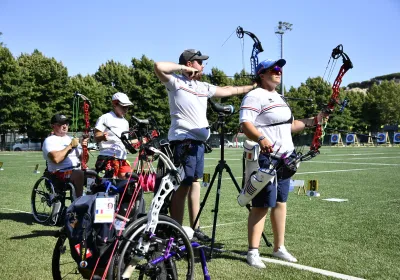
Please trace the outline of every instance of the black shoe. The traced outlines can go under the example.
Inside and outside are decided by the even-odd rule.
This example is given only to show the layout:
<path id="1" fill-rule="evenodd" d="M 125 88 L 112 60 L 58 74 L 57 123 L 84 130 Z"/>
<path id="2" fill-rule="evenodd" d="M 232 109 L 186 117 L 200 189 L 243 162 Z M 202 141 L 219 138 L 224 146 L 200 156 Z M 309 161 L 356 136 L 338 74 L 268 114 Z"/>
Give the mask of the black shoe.
<path id="1" fill-rule="evenodd" d="M 198 229 L 194 230 L 194 234 L 193 236 L 198 240 L 204 242 L 210 242 L 211 240 L 211 238 L 201 231 L 200 228 L 196 228 Z"/>

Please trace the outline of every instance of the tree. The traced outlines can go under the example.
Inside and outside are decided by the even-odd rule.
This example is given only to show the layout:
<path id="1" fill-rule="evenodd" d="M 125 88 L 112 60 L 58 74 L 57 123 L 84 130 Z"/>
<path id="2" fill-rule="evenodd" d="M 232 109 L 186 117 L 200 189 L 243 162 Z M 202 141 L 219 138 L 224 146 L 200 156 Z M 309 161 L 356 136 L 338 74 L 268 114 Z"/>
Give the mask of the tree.
<path id="1" fill-rule="evenodd" d="M 132 58 L 132 74 L 135 84 L 130 94 L 135 105 L 135 110 L 134 114 L 139 117 L 147 118 L 151 116 L 155 119 L 163 134 L 167 133 L 170 125 L 170 119 L 168 95 L 164 85 L 159 80 L 155 74 L 154 69 L 154 61 L 143 55 L 140 59 Z"/>
<path id="2" fill-rule="evenodd" d="M 363 116 L 367 121 L 370 125 L 373 131 L 378 131 L 382 125 L 393 124 L 400 124 L 400 84 L 396 83 L 393 81 L 384 81 L 379 85 L 375 84 L 367 91 L 366 102 L 363 109 Z"/>
<path id="3" fill-rule="evenodd" d="M 0 134 L 4 134 L 9 130 L 15 130 L 19 128 L 18 120 L 15 117 L 14 112 L 20 110 L 17 105 L 20 103 L 21 97 L 17 91 L 20 81 L 20 69 L 15 59 L 11 53 L 8 48 L 2 47 L 0 44 L 0 104 L 2 104 L 0 108 Z"/>
<path id="4" fill-rule="evenodd" d="M 74 95 L 77 92 L 87 97 L 90 101 L 90 126 L 93 127 L 95 126 L 97 120 L 101 115 L 110 110 L 111 106 L 111 102 L 105 102 L 106 100 L 110 100 L 109 93 L 109 89 L 104 85 L 95 79 L 92 75 L 83 76 L 79 74 L 69 79 L 69 96 L 67 100 L 68 104 L 72 104 Z M 84 125 L 83 118 L 84 114 L 82 106 L 83 102 L 81 99 L 77 99 L 80 106 L 78 106 L 78 112 L 76 112 L 77 116 L 73 116 L 79 120 L 78 127 L 73 127 L 70 129 L 77 130 L 78 132 L 83 130 Z M 71 106 L 69 109 L 69 114 L 72 114 L 73 109 Z"/>
<path id="5" fill-rule="evenodd" d="M 39 50 L 34 50 L 33 54 L 23 54 L 16 59 L 21 70 L 21 74 L 23 78 L 18 89 L 18 93 L 21 97 L 15 117 L 20 119 L 19 124 L 19 128 L 21 132 L 26 132 L 29 137 L 45 137 L 48 133 L 50 129 L 49 122 L 52 115 L 57 112 L 68 114 L 70 108 L 67 102 L 68 98 L 68 74 L 67 69 L 61 62 L 57 62 L 54 58 L 46 58 Z"/>
<path id="6" fill-rule="evenodd" d="M 288 101 L 290 104 L 295 119 L 309 118 L 309 117 L 317 115 L 322 108 L 324 104 L 327 104 L 328 100 L 332 93 L 331 89 L 329 84 L 320 77 L 314 78 L 308 78 L 305 83 L 302 83 L 298 89 L 291 87 L 289 91 L 284 97 L 288 97 Z M 290 98 L 298 98 L 304 100 L 290 100 Z M 309 99 L 313 99 L 311 103 Z"/>
<path id="7" fill-rule="evenodd" d="M 135 84 L 135 82 L 132 76 L 132 70 L 130 67 L 118 62 L 113 61 L 115 60 L 111 60 L 101 65 L 94 75 L 94 77 L 97 81 L 101 83 L 107 87 L 111 95 L 117 92 L 122 92 L 127 94 L 132 91 Z"/>

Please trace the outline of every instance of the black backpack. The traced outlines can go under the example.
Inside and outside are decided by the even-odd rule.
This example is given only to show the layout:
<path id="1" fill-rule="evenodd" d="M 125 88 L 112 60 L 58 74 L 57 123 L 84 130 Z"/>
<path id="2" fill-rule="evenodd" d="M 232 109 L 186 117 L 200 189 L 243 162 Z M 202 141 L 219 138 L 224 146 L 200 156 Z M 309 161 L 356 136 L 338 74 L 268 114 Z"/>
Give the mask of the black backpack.
<path id="1" fill-rule="evenodd" d="M 116 239 L 116 232 L 113 224 L 109 223 L 94 223 L 95 211 L 95 201 L 97 197 L 105 197 L 105 193 L 99 193 L 91 195 L 87 195 L 80 197 L 71 204 L 67 209 L 65 219 L 65 230 L 70 246 L 71 255 L 78 265 L 79 271 L 85 278 L 90 276 L 99 258 L 99 262 L 96 268 L 96 273 L 104 270 L 111 256 L 112 252 L 114 246 L 111 246 Z"/>

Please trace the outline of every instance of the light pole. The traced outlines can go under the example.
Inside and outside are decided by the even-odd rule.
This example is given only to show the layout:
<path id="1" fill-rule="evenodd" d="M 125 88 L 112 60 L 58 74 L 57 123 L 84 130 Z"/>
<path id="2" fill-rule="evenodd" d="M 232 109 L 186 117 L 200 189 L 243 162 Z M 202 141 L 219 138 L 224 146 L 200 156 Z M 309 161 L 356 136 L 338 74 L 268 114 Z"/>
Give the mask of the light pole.
<path id="1" fill-rule="evenodd" d="M 283 58 L 283 35 L 284 35 L 286 31 L 291 31 L 292 29 L 292 25 L 291 23 L 279 21 L 279 25 L 275 28 L 275 34 L 280 35 L 281 47 L 281 58 Z M 283 73 L 282 71 L 281 78 L 281 95 L 284 96 L 284 90 L 283 77 Z"/>

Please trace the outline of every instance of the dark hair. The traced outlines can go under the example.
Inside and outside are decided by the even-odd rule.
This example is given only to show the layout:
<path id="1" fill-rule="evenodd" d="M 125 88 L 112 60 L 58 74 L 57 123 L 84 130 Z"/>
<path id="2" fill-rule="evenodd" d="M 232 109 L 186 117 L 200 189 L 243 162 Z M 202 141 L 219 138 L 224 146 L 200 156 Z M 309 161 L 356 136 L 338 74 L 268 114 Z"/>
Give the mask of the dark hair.
<path id="1" fill-rule="evenodd" d="M 272 68 L 273 67 L 269 67 L 269 68 L 262 69 L 256 76 L 254 80 L 259 86 L 261 84 L 261 80 L 260 75 L 263 74 Z"/>

